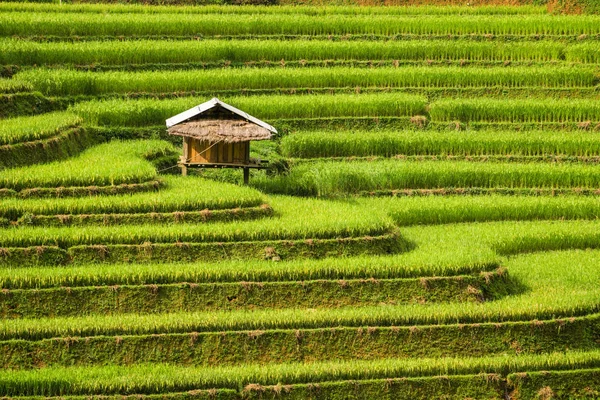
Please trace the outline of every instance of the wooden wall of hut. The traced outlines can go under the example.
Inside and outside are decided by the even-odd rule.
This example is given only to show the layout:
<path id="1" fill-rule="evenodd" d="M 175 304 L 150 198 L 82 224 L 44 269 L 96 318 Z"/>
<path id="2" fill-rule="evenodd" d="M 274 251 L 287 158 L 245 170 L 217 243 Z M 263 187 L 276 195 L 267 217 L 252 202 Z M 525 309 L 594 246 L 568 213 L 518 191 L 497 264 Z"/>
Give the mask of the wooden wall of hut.
<path id="1" fill-rule="evenodd" d="M 220 142 L 216 143 L 208 141 L 185 137 L 184 140 L 184 151 L 187 150 L 185 154 L 188 163 L 193 164 L 235 164 L 244 165 L 249 163 L 249 148 L 250 142 L 240 142 L 230 143 Z"/>

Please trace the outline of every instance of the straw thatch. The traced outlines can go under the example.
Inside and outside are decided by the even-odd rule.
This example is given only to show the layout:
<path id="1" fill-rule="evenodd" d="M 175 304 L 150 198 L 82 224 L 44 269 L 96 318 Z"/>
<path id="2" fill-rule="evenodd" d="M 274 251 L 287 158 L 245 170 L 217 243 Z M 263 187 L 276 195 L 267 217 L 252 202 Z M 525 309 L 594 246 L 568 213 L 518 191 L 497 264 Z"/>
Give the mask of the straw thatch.
<path id="1" fill-rule="evenodd" d="M 253 123 L 244 120 L 214 119 L 205 119 L 185 122 L 173 126 L 168 129 L 168 133 L 172 135 L 190 137 L 211 142 L 224 142 L 228 143 L 258 140 L 266 140 L 271 138 L 271 132 L 264 128 Z"/>

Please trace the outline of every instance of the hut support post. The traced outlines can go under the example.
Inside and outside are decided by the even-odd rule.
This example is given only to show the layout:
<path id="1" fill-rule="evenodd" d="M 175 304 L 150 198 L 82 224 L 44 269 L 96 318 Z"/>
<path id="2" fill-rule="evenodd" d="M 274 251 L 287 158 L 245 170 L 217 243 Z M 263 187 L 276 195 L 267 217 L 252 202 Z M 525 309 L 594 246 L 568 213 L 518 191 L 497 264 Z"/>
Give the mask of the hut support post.
<path id="1" fill-rule="evenodd" d="M 189 154 L 189 141 L 190 141 L 188 137 L 183 137 L 183 153 L 184 163 L 190 155 Z"/>
<path id="2" fill-rule="evenodd" d="M 187 176 L 187 169 L 188 169 L 186 165 L 182 164 L 180 164 L 182 176 Z"/>
<path id="3" fill-rule="evenodd" d="M 247 185 L 249 184 L 250 170 L 248 167 L 244 167 L 243 170 L 244 184 Z"/>

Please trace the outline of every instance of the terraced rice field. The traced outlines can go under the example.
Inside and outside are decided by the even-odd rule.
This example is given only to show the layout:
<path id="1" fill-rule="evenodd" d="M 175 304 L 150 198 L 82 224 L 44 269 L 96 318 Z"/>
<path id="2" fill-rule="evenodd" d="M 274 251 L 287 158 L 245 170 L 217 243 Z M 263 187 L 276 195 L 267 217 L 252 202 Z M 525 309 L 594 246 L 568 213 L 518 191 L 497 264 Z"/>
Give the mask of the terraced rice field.
<path id="1" fill-rule="evenodd" d="M 475 1 L 470 7 L 443 0 L 386 2 L 387 8 L 370 1 L 296 5 L 284 0 L 277 5 L 154 5 L 142 4 L 0 3 L 0 398 L 5 399 L 495 399 L 600 399 L 600 18 L 595 1 Z M 252 143 L 252 157 L 270 160 L 268 171 L 253 171 L 249 187 L 242 184 L 241 171 L 203 171 L 179 177 L 180 140 L 166 134 L 164 120 L 215 96 L 275 126 L 279 133 L 270 141 Z"/>

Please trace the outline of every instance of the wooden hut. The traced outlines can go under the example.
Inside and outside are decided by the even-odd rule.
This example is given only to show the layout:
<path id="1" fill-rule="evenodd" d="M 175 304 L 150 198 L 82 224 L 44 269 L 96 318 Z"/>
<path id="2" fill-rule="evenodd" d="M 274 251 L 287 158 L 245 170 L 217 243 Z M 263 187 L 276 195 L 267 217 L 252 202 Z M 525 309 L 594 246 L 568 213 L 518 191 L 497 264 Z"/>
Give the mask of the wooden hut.
<path id="1" fill-rule="evenodd" d="M 182 113 L 165 120 L 169 135 L 183 136 L 183 154 L 180 158 L 179 165 L 182 171 L 182 175 L 187 175 L 187 169 L 191 167 L 204 168 L 208 167 L 219 168 L 242 168 L 244 172 L 244 182 L 248 184 L 250 168 L 258 169 L 265 168 L 266 161 L 255 160 L 250 158 L 250 142 L 256 140 L 267 140 L 277 132 L 274 127 L 218 99 L 214 98 Z"/>

